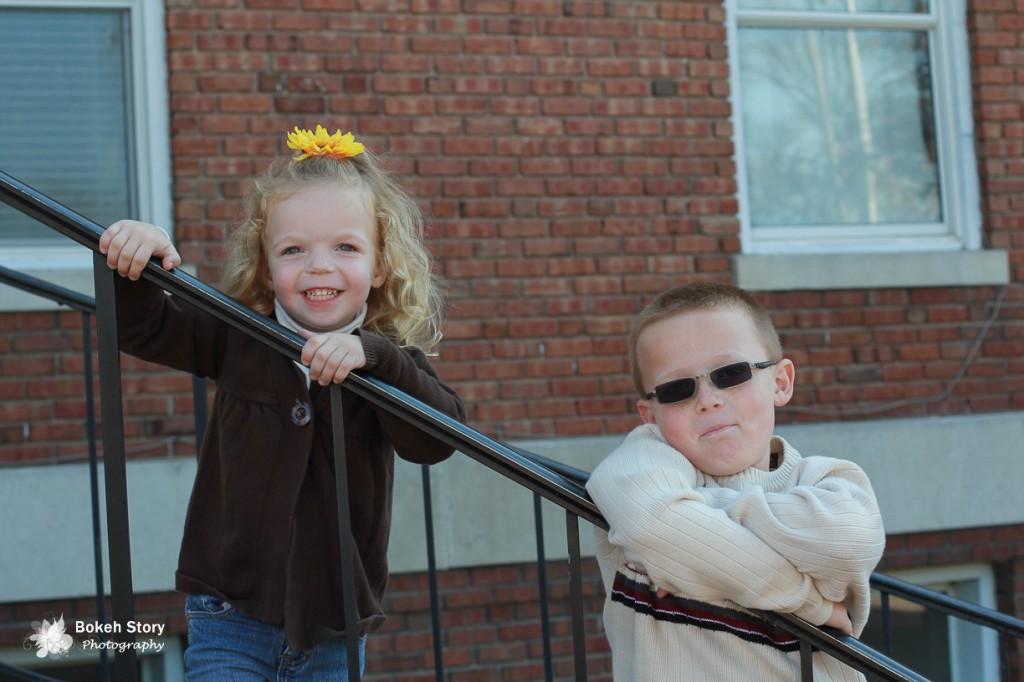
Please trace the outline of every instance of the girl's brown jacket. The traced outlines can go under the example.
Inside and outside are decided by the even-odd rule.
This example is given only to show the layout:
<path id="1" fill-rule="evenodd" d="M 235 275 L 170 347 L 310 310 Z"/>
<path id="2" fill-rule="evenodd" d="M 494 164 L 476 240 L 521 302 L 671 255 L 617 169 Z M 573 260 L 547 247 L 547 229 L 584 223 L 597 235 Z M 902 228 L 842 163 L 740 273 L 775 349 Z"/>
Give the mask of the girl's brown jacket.
<path id="1" fill-rule="evenodd" d="M 176 589 L 187 594 L 208 594 L 221 598 L 251 617 L 283 627 L 290 647 L 306 651 L 324 639 L 345 634 L 329 394 L 314 383 L 311 391 L 298 367 L 288 358 L 191 305 L 167 295 L 152 283 L 116 278 L 121 349 L 140 358 L 214 380 L 218 384 L 186 518 L 176 577 Z M 451 456 L 453 449 L 353 394 L 345 393 L 343 408 L 352 523 L 357 552 L 355 566 L 361 634 L 380 628 L 384 620 L 381 604 L 388 578 L 387 552 L 391 520 L 395 452 L 412 463 L 434 464 Z M 421 351 L 398 348 L 392 341 L 360 329 L 367 361 L 361 372 L 378 378 L 460 421 L 465 421 L 464 405 L 456 393 L 439 380 Z"/>

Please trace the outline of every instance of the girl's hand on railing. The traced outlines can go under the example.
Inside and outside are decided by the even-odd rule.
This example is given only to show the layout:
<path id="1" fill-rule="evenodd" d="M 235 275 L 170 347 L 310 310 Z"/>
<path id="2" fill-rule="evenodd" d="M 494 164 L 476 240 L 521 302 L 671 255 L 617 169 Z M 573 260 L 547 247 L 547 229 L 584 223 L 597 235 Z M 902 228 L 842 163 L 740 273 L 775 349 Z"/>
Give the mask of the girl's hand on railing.
<path id="1" fill-rule="evenodd" d="M 353 334 L 341 333 L 311 334 L 303 330 L 299 332 L 307 341 L 301 353 L 301 361 L 309 368 L 310 378 L 324 386 L 334 383 L 340 383 L 347 377 L 350 371 L 363 367 L 367 362 L 361 339 Z"/>
<path id="2" fill-rule="evenodd" d="M 137 281 L 152 256 L 160 258 L 162 267 L 168 271 L 181 264 L 181 258 L 164 230 L 154 225 L 132 220 L 122 220 L 113 224 L 104 231 L 100 238 L 99 245 L 100 252 L 107 256 L 107 265 L 121 275 Z"/>

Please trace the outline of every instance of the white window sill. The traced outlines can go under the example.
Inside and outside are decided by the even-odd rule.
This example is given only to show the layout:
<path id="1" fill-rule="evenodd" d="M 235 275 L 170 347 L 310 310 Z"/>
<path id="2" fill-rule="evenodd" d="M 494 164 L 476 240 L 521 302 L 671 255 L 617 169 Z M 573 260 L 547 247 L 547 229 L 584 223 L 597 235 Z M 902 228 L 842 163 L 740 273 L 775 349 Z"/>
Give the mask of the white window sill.
<path id="1" fill-rule="evenodd" d="M 1007 252 L 1002 250 L 942 251 L 895 253 L 879 253 L 738 255 L 733 258 L 734 283 L 745 289 L 759 291 L 822 290 L 957 286 L 1005 285 L 1009 283 L 1010 273 Z"/>
<path id="2" fill-rule="evenodd" d="M 24 268 L 14 268 L 8 265 L 12 269 L 91 298 L 94 297 L 94 274 L 92 268 L 55 268 L 51 269 L 41 268 L 32 269 Z M 54 301 L 21 290 L 11 285 L 0 282 L 0 313 L 15 312 L 71 310 L 71 308 L 59 304 Z M 181 269 L 195 276 L 195 266 L 185 266 Z"/>
<path id="3" fill-rule="evenodd" d="M 94 288 L 93 271 L 89 268 L 63 269 L 17 269 L 17 271 L 86 296 L 93 297 Z M 21 290 L 5 283 L 0 285 L 0 312 L 15 312 L 65 310 L 71 310 L 51 300 Z"/>

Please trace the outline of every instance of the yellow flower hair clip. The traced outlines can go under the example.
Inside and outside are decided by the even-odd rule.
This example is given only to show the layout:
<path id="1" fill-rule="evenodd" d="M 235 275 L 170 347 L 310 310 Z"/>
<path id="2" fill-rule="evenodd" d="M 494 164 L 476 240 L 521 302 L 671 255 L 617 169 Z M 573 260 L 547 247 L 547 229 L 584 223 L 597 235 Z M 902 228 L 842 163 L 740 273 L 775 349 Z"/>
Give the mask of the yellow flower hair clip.
<path id="1" fill-rule="evenodd" d="M 297 125 L 293 131 L 287 134 L 287 147 L 303 152 L 292 160 L 299 161 L 312 157 L 329 156 L 339 160 L 358 155 L 364 152 L 365 148 L 363 144 L 355 141 L 354 135 L 350 132 L 343 135 L 338 129 L 334 134 L 329 134 L 321 125 L 317 125 L 315 133 L 308 130 L 300 130 Z"/>

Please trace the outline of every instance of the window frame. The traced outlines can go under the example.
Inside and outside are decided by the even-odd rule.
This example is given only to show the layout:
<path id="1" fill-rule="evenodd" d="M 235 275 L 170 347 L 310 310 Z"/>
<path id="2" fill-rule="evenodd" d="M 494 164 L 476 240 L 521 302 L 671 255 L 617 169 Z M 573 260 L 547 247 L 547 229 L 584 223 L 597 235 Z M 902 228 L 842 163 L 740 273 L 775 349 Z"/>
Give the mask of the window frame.
<path id="1" fill-rule="evenodd" d="M 744 256 L 775 255 L 975 251 L 981 248 L 980 192 L 974 141 L 974 128 L 964 5 L 962 0 L 932 0 L 929 13 L 919 15 L 875 13 L 854 14 L 818 11 L 739 10 L 739 0 L 726 0 L 733 130 L 734 134 L 741 249 Z M 822 232 L 813 228 L 754 228 L 750 216 L 742 111 L 742 85 L 739 69 L 739 31 L 747 27 L 894 29 L 927 31 L 932 65 L 933 89 L 943 222 L 909 227 L 901 234 L 892 234 L 896 224 L 856 225 Z M 936 234 L 935 225 L 946 225 L 943 234 Z"/>
<path id="2" fill-rule="evenodd" d="M 950 615 L 946 617 L 949 625 L 947 650 L 952 682 L 998 682 L 1000 673 L 999 636 L 996 630 L 971 623 Z M 975 563 L 933 567 L 926 567 L 885 572 L 893 577 L 927 589 L 939 591 L 952 597 L 994 610 L 997 608 L 995 596 L 995 580 L 992 568 L 989 564 Z M 973 667 L 969 652 L 972 648 L 980 657 L 977 667 Z M 881 618 L 881 613 L 873 613 L 872 618 Z"/>
<path id="3" fill-rule="evenodd" d="M 129 54 L 126 115 L 132 123 L 134 154 L 129 160 L 136 187 L 137 215 L 132 217 L 155 223 L 172 231 L 171 167 L 164 13 L 163 3 L 153 0 L 0 0 L 0 8 L 89 10 L 94 9 L 127 10 Z M 65 280 L 79 290 L 92 268 L 92 254 L 88 249 L 74 243 L 42 247 L 27 247 L 7 246 L 0 242 L 0 265 L 31 274 L 43 273 L 50 280 Z M 27 302 L 19 293 L 5 291 L 0 294 L 0 310 L 36 309 L 50 307 L 32 295 Z"/>

